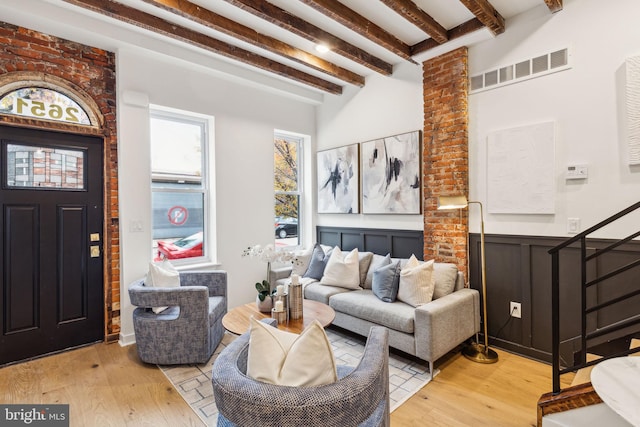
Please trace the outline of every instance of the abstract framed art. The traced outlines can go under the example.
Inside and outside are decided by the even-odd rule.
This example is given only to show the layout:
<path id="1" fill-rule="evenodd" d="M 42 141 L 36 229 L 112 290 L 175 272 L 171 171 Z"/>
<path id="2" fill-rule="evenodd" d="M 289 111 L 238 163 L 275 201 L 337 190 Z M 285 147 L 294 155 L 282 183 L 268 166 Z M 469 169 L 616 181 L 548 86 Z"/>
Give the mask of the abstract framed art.
<path id="1" fill-rule="evenodd" d="M 362 214 L 421 214 L 421 147 L 422 131 L 414 131 L 393 136 L 361 143 L 362 197 Z"/>
<path id="2" fill-rule="evenodd" d="M 359 213 L 359 144 L 349 145 L 323 151 L 317 152 L 317 174 L 318 196 L 318 213 Z"/>

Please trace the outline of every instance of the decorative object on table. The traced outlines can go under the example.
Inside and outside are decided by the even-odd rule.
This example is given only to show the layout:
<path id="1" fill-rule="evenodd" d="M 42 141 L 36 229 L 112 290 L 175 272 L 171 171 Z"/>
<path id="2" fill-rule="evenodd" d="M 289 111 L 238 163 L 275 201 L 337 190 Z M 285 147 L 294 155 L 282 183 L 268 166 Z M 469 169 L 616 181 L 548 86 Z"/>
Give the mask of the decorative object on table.
<path id="1" fill-rule="evenodd" d="M 258 293 L 256 300 L 257 308 L 262 312 L 270 312 L 273 307 L 272 295 L 276 290 L 272 291 L 270 282 L 268 280 L 271 274 L 271 266 L 272 262 L 290 262 L 294 257 L 294 252 L 286 250 L 277 250 L 273 244 L 255 245 L 244 250 L 242 254 L 243 257 L 247 256 L 260 259 L 267 263 L 267 278 L 255 284 L 255 287 Z"/>
<path id="2" fill-rule="evenodd" d="M 258 294 L 256 297 L 256 304 L 259 311 L 265 313 L 270 312 L 273 306 L 273 299 L 270 290 L 270 286 L 268 280 L 264 280 L 261 282 L 257 282 L 255 285 Z"/>
<path id="3" fill-rule="evenodd" d="M 318 152 L 317 157 L 318 213 L 359 213 L 359 144 L 345 146 Z"/>
<path id="4" fill-rule="evenodd" d="M 284 303 L 282 299 L 281 299 L 274 301 L 274 308 L 272 308 L 271 313 L 271 317 L 277 320 L 277 324 L 282 324 L 287 322 L 287 313 L 284 307 Z"/>
<path id="5" fill-rule="evenodd" d="M 288 321 L 289 312 L 288 303 L 288 293 L 284 291 L 284 285 L 276 285 L 276 292 L 272 296 L 274 309 L 278 309 L 278 304 L 281 303 L 282 307 L 282 311 L 284 312 L 285 316 L 284 320 L 278 320 L 279 323 Z"/>
<path id="6" fill-rule="evenodd" d="M 289 297 L 289 318 L 294 320 L 299 319 L 303 317 L 303 303 L 302 286 L 299 280 L 299 276 L 296 274 L 291 274 L 291 282 L 289 285 L 288 293 Z"/>
<path id="7" fill-rule="evenodd" d="M 379 139 L 361 143 L 362 159 L 362 214 L 421 214 L 421 165 L 422 161 L 421 148 L 422 135 L 420 131 L 411 132 Z"/>
<path id="8" fill-rule="evenodd" d="M 486 288 L 486 272 L 485 245 L 484 224 L 482 203 L 478 201 L 468 201 L 464 195 L 458 196 L 438 196 L 438 210 L 464 209 L 470 204 L 478 204 L 480 207 L 481 231 L 481 265 L 482 287 L 483 316 L 484 336 L 484 344 L 479 344 L 476 333 L 476 342 L 464 348 L 462 352 L 464 356 L 473 361 L 480 363 L 494 363 L 498 361 L 498 354 L 493 350 L 489 348 L 488 339 L 488 326 Z"/>

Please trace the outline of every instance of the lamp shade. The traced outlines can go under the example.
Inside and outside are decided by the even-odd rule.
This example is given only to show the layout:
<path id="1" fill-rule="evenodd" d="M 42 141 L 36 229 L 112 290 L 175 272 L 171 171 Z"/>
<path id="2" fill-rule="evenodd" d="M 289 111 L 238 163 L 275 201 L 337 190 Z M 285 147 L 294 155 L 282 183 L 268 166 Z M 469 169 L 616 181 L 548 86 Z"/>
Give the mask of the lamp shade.
<path id="1" fill-rule="evenodd" d="M 468 201 L 464 195 L 457 196 L 438 196 L 438 205 L 437 210 L 445 210 L 460 209 L 464 208 L 468 206 Z"/>

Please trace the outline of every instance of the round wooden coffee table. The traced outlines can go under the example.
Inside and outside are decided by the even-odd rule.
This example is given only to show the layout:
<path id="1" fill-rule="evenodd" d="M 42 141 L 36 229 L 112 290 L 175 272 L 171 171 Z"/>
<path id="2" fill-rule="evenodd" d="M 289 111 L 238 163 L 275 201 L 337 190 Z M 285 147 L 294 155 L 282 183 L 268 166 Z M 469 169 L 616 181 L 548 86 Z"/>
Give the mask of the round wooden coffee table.
<path id="1" fill-rule="evenodd" d="M 303 299 L 303 317 L 300 319 L 290 320 L 285 323 L 278 324 L 279 329 L 299 334 L 308 325 L 315 319 L 319 321 L 323 327 L 329 326 L 335 317 L 335 311 L 328 305 L 313 300 Z M 234 308 L 223 316 L 222 323 L 226 330 L 237 335 L 241 335 L 249 330 L 250 320 L 252 315 L 257 321 L 266 318 L 271 318 L 270 313 L 262 313 L 258 311 L 255 301 Z"/>

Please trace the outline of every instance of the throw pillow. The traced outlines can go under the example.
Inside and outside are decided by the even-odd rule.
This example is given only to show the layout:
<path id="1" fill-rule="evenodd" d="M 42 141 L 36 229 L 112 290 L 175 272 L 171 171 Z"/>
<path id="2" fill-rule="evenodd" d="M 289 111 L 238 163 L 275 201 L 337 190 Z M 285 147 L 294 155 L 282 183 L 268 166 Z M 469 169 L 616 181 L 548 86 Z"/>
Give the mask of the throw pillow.
<path id="1" fill-rule="evenodd" d="M 458 274 L 458 269 L 456 265 L 451 263 L 434 263 L 434 276 L 435 284 L 433 296 L 433 300 L 452 293 L 454 289 Z"/>
<path id="2" fill-rule="evenodd" d="M 434 280 L 433 269 L 434 259 L 421 264 L 413 254 L 402 270 L 401 268 L 400 275 L 397 299 L 415 307 L 424 304 L 429 303 L 432 299 L 434 288 Z"/>
<path id="3" fill-rule="evenodd" d="M 322 248 L 319 243 L 316 243 L 313 249 L 310 260 L 309 265 L 307 269 L 303 275 L 303 277 L 309 277 L 319 281 L 322 277 L 328 260 L 329 259 Z"/>
<path id="4" fill-rule="evenodd" d="M 166 259 L 159 263 L 149 262 L 149 269 L 144 284 L 150 287 L 171 288 L 180 286 L 180 280 L 179 273 L 171 263 Z M 154 313 L 158 314 L 167 309 L 167 305 L 162 307 L 153 307 L 152 309 Z"/>
<path id="5" fill-rule="evenodd" d="M 296 252 L 292 261 L 292 274 L 296 274 L 302 277 L 307 270 L 311 260 L 312 253 L 314 248 L 312 247 L 308 249 L 302 250 Z"/>
<path id="6" fill-rule="evenodd" d="M 321 285 L 328 285 L 351 289 L 359 289 L 360 281 L 359 264 L 358 249 L 356 248 L 347 253 L 342 251 L 339 247 L 335 247 L 328 261 L 322 277 L 320 281 Z"/>
<path id="7" fill-rule="evenodd" d="M 389 253 L 385 256 L 374 254 L 371 261 L 368 269 L 364 286 L 365 289 L 371 289 L 372 287 L 373 273 L 380 267 L 391 263 L 391 258 Z"/>
<path id="8" fill-rule="evenodd" d="M 359 263 L 360 281 L 360 285 L 364 287 L 369 266 L 373 257 L 373 252 L 359 252 Z"/>
<path id="9" fill-rule="evenodd" d="M 398 293 L 400 267 L 399 261 L 391 264 L 386 265 L 379 268 L 373 273 L 372 288 L 373 293 L 382 301 L 390 303 L 395 301 Z"/>
<path id="10" fill-rule="evenodd" d="M 296 387 L 307 386 L 315 386 L 333 383 L 337 380 L 336 364 L 330 341 L 320 323 L 316 320 L 309 324 L 299 335 L 281 330 L 256 320 L 252 317 L 250 321 L 250 337 L 247 361 L 247 375 L 258 381 L 279 385 Z"/>

